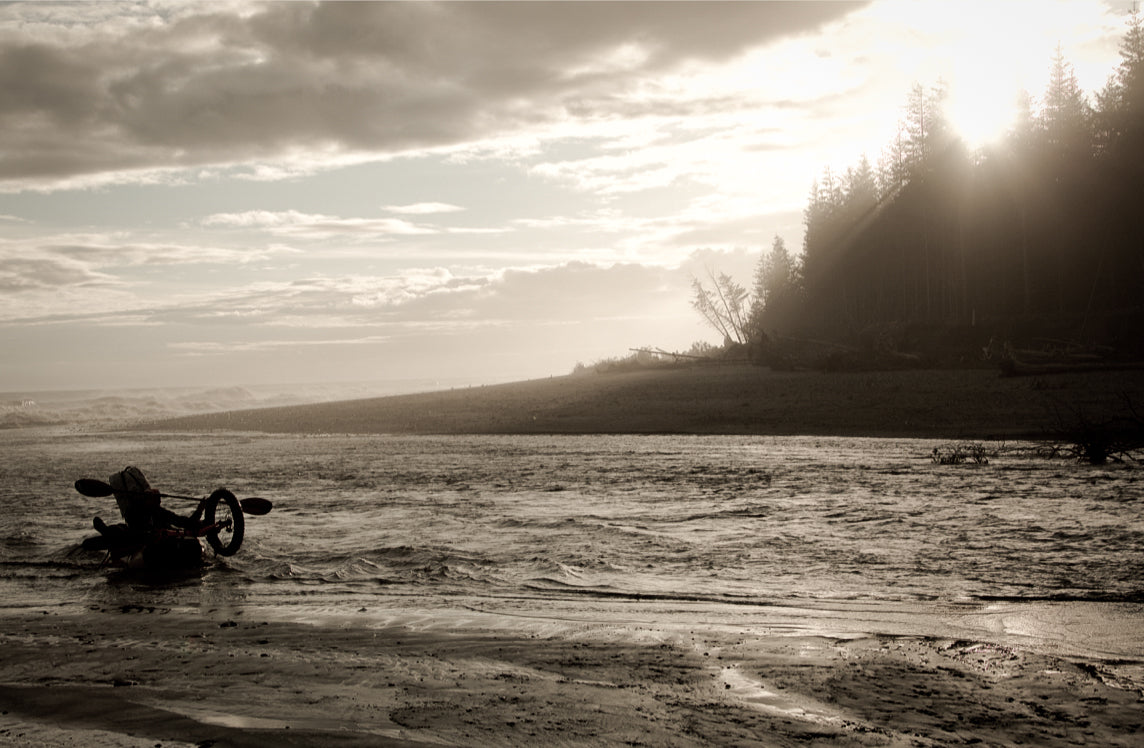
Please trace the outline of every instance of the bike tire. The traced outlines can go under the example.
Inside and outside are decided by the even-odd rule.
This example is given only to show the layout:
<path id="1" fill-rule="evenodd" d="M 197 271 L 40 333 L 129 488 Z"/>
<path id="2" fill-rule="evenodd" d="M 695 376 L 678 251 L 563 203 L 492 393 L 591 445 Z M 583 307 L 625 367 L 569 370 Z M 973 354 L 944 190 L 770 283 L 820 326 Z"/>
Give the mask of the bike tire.
<path id="1" fill-rule="evenodd" d="M 230 519 L 230 529 L 224 528 L 221 533 L 216 530 L 206 534 L 207 542 L 218 556 L 232 556 L 240 549 L 244 536 L 244 515 L 238 500 L 231 492 L 224 488 L 219 488 L 207 500 L 203 519 L 208 526 Z"/>

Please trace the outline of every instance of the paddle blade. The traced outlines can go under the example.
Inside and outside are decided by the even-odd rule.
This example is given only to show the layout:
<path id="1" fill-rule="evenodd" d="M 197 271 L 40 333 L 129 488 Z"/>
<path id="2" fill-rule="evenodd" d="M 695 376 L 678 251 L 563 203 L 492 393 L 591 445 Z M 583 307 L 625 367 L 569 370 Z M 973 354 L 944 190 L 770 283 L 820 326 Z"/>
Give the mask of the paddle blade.
<path id="1" fill-rule="evenodd" d="M 75 486 L 76 490 L 83 495 L 90 497 L 105 497 L 111 495 L 113 491 L 110 485 L 100 480 L 84 478 L 76 481 Z"/>
<path id="2" fill-rule="evenodd" d="M 255 515 L 259 516 L 268 514 L 272 510 L 273 506 L 269 500 L 262 498 L 253 497 L 240 500 L 240 506 L 245 514 Z"/>

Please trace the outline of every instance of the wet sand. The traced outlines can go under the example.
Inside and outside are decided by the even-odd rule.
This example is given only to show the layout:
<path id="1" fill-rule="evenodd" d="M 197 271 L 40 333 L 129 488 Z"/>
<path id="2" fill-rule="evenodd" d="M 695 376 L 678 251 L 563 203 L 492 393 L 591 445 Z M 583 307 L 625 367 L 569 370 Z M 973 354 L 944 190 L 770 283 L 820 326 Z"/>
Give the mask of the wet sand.
<path id="1" fill-rule="evenodd" d="M 1071 661 L 1002 645 L 922 636 L 812 634 L 720 626 L 635 625 L 621 621 L 559 626 L 497 625 L 455 614 L 428 626 L 417 620 L 294 623 L 126 606 L 84 612 L 34 611 L 4 618 L 0 664 L 0 744 L 46 746 L 428 746 L 432 745 L 755 746 L 1139 745 L 1144 709 L 1139 691 L 1119 688 L 1098 662 Z"/>
<path id="2" fill-rule="evenodd" d="M 123 605 L 3 611 L 0 640 L 0 745 L 32 746 L 753 746 L 1137 745 L 1144 722 L 1144 650 L 1134 643 L 1111 654 L 1055 654 L 1052 647 L 1021 647 L 986 627 L 970 633 L 940 621 L 925 630 L 903 630 L 884 622 L 837 630 L 808 621 L 762 626 L 704 613 L 682 622 L 676 602 L 635 618 L 626 610 L 580 622 L 524 601 L 517 615 L 480 616 L 460 601 L 447 601 L 423 617 L 385 611 L 298 622 L 252 611 L 172 610 Z M 165 423 L 165 428 L 361 433 L 765 433 L 909 435 L 975 438 L 1037 434 L 1054 425 L 1054 402 L 1115 409 L 1125 393 L 1140 392 L 1139 375 L 1004 379 L 989 371 L 827 374 L 782 374 L 744 366 L 713 369 L 575 377 L 338 404 L 224 414 Z M 1123 603 L 1120 631 L 1137 632 L 1142 607 Z"/>
<path id="3" fill-rule="evenodd" d="M 1092 423 L 1124 411 L 1128 401 L 1144 413 L 1144 371 L 1109 372 L 1028 377 L 1004 377 L 989 369 L 833 373 L 779 372 L 748 365 L 727 365 L 557 377 L 509 384 L 325 404 L 230 412 L 163 421 L 159 429 L 226 429 L 286 433 L 421 433 L 425 434 L 620 433 L 883 436 L 961 439 L 1040 437 L 1085 418 Z"/>

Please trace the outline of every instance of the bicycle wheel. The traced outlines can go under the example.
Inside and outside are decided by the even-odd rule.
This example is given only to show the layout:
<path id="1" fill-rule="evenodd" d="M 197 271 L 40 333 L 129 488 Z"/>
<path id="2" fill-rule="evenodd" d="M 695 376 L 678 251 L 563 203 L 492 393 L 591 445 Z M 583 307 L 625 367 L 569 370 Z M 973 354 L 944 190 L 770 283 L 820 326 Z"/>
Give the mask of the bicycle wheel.
<path id="1" fill-rule="evenodd" d="M 204 513 L 204 521 L 208 526 L 221 522 L 223 526 L 205 534 L 207 541 L 216 554 L 223 556 L 231 556 L 237 552 L 242 543 L 244 535 L 244 515 L 237 499 L 231 492 L 224 488 L 219 488 L 208 498 Z"/>

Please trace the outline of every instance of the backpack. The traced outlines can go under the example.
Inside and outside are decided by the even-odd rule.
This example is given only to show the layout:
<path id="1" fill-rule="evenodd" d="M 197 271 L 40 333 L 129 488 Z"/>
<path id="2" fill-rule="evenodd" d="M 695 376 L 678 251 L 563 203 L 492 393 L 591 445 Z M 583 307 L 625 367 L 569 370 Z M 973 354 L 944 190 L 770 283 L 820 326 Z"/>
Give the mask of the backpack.
<path id="1" fill-rule="evenodd" d="M 143 492 L 151 488 L 141 469 L 130 466 L 108 478 L 108 483 L 112 487 L 121 516 L 131 529 L 137 531 L 149 531 L 152 525 L 152 508 L 148 503 L 148 498 Z"/>

